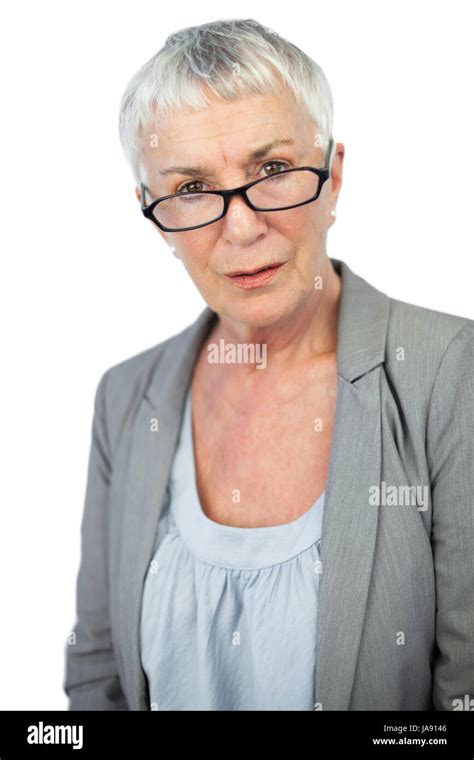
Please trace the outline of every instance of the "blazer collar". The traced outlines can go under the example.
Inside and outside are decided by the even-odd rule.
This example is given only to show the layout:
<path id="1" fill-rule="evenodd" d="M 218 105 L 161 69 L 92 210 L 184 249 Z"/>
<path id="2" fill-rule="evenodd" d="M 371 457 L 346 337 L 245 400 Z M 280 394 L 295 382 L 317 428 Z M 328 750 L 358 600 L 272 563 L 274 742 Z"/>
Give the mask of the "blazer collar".
<path id="1" fill-rule="evenodd" d="M 340 276 L 342 282 L 338 329 L 337 361 L 339 374 L 348 382 L 352 382 L 384 361 L 386 336 L 390 301 L 388 296 L 371 285 L 355 273 L 341 260 L 331 259 L 334 267 Z"/>

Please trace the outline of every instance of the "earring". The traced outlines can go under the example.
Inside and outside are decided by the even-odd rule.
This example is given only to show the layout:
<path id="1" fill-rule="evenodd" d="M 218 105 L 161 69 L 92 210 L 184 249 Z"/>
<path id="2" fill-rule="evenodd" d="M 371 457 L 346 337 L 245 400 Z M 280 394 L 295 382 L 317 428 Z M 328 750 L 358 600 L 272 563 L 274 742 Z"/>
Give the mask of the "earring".
<path id="1" fill-rule="evenodd" d="M 330 213 L 330 214 L 334 219 L 336 216 L 336 212 L 333 208 Z"/>

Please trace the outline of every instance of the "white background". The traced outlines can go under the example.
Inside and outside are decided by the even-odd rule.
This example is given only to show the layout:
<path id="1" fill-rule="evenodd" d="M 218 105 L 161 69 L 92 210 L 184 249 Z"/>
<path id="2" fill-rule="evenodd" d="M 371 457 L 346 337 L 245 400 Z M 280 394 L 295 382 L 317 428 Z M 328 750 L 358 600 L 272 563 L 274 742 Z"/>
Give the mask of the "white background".
<path id="1" fill-rule="evenodd" d="M 167 35 L 180 28 L 224 17 L 254 18 L 301 47 L 323 67 L 335 99 L 335 139 L 346 146 L 344 184 L 338 206 L 337 222 L 328 235 L 328 252 L 390 296 L 434 309 L 472 318 L 474 130 L 472 106 L 473 55 L 471 2 L 443 2 L 300 2 L 282 3 L 240 0 L 236 2 L 82 2 L 78 4 L 47 1 L 10 4 L 0 23 L 1 87 L 1 299 L 3 333 L 1 410 L 2 455 L 0 549 L 0 709 L 65 709 L 68 703 L 62 690 L 65 640 L 75 620 L 75 586 L 94 393 L 100 375 L 110 366 L 159 342 L 192 322 L 205 305 L 185 271 L 150 224 L 142 218 L 118 138 L 117 123 L 119 99 L 131 75 L 162 46 Z"/>

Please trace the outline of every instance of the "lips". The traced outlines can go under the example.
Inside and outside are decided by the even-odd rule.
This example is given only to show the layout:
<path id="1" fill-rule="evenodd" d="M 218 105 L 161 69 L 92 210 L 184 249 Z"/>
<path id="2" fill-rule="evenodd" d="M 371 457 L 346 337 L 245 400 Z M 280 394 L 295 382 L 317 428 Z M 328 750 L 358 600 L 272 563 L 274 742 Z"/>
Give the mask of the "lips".
<path id="1" fill-rule="evenodd" d="M 268 269 L 272 269 L 281 265 L 279 262 L 275 264 L 270 264 L 259 267 L 252 270 L 245 271 L 243 270 L 230 273 L 226 276 L 232 277 L 234 276 L 247 275 L 253 275 Z"/>
<path id="2" fill-rule="evenodd" d="M 237 272 L 225 276 L 235 285 L 247 290 L 263 287 L 271 282 L 278 274 L 283 267 L 283 263 L 276 263 L 278 264 L 269 265 L 251 270 Z"/>

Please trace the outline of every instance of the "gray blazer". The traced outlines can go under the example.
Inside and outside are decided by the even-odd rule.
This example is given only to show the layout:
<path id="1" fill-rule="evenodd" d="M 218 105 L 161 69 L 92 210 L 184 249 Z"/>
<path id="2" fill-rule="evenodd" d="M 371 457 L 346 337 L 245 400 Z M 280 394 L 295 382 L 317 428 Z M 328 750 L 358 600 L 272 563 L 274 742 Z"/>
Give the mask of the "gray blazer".
<path id="1" fill-rule="evenodd" d="M 343 261 L 331 259 L 342 279 L 337 355 L 338 373 L 337 401 L 321 542 L 321 572 L 316 679 L 316 710 L 452 710 L 474 694 L 474 351 L 474 321 L 393 300 L 353 273 Z M 106 370 L 97 386 L 81 537 L 81 559 L 77 579 L 77 616 L 66 646 L 64 687 L 71 710 L 149 710 L 149 694 L 139 652 L 139 625 L 142 591 L 177 439 L 185 395 L 197 354 L 217 315 L 207 306 L 195 322 L 177 335 Z M 152 430 L 152 420 L 158 420 L 158 430 Z"/>

